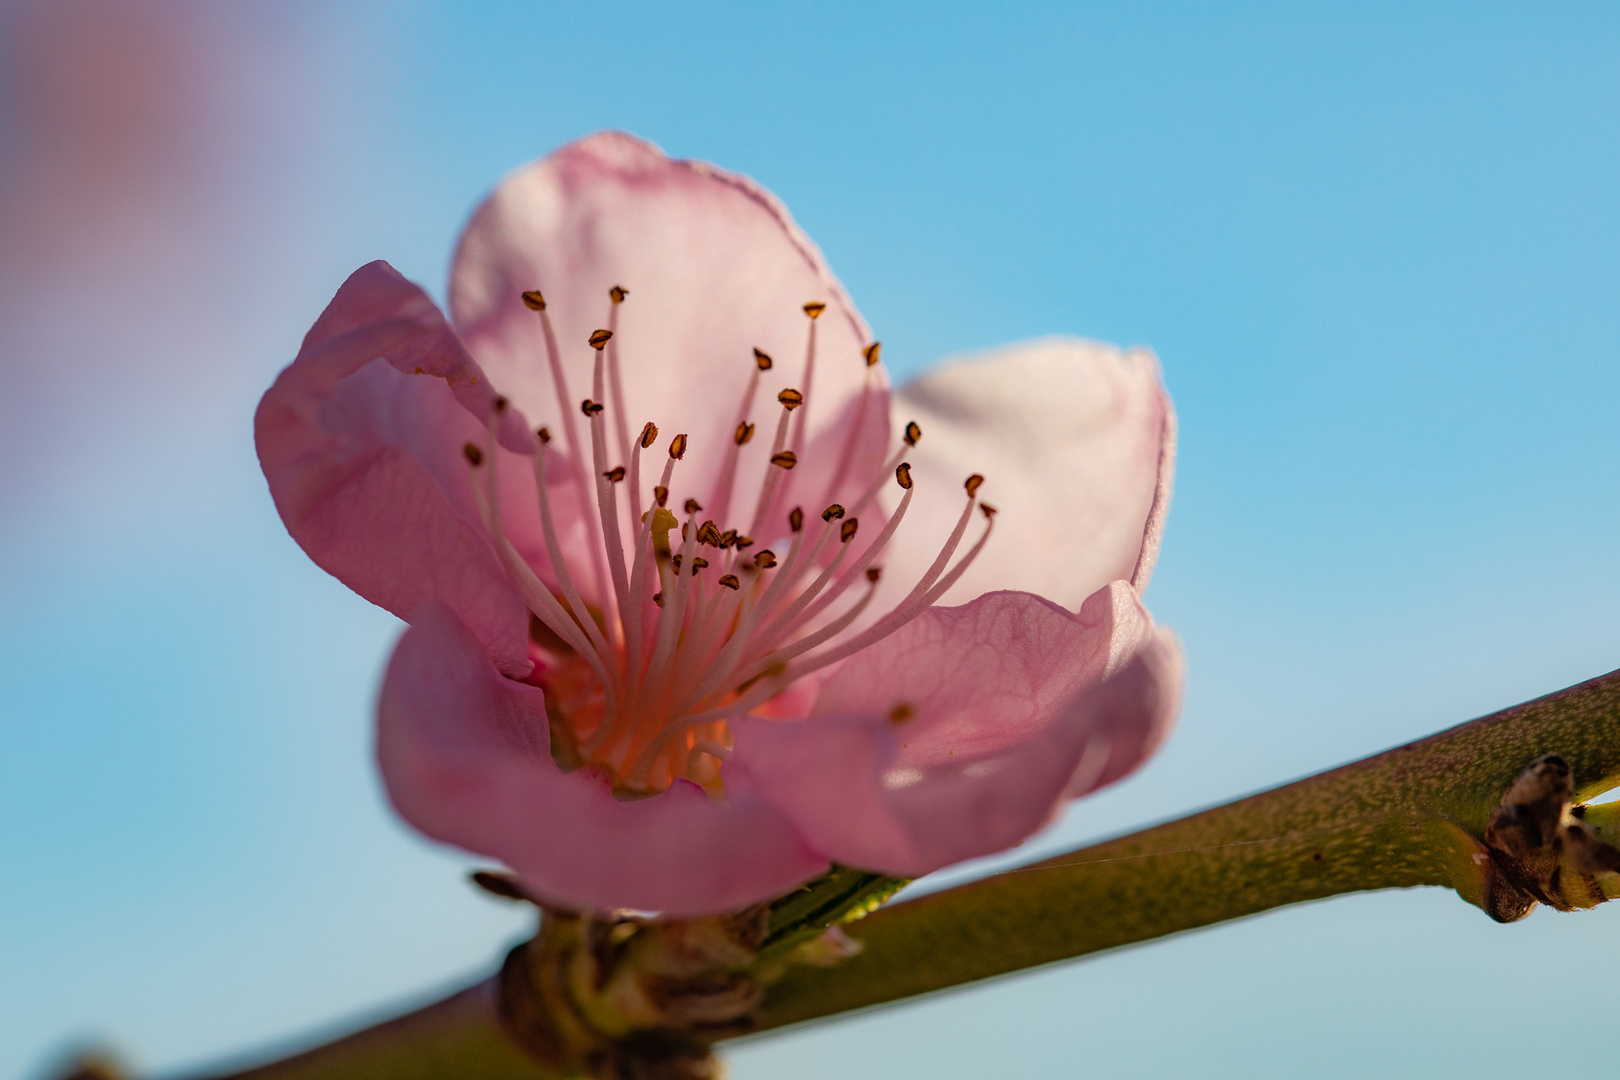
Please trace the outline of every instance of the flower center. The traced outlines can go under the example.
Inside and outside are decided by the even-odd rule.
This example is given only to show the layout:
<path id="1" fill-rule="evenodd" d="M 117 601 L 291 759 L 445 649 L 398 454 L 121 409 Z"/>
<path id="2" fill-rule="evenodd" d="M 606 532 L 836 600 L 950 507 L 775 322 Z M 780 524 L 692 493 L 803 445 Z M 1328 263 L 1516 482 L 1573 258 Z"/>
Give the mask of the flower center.
<path id="1" fill-rule="evenodd" d="M 803 305 L 809 324 L 801 389 L 780 391 L 773 440 L 751 452 L 768 452 L 769 463 L 749 514 L 733 507 L 739 460 L 755 440 L 751 418 L 762 375 L 775 361 L 758 348 L 738 407 L 736 427 L 711 491 L 670 504 L 677 467 L 689 449 L 686 433 L 672 438 L 650 506 L 642 507 L 642 452 L 654 448 L 659 429 L 648 421 L 634 440 L 629 437 L 615 330 L 627 289 L 613 287 L 607 328 L 594 331 L 591 394 L 579 407 L 587 429 L 583 439 L 571 410 L 560 419 L 567 450 L 563 482 L 596 511 L 587 523 L 589 565 L 570 566 L 559 543 L 547 479 L 553 434 L 542 426 L 533 466 L 542 527 L 553 580 L 543 582 L 505 536 L 496 477 L 495 427 L 507 403 L 500 399 L 484 445 L 463 448 L 473 473 L 473 493 L 503 563 L 533 615 L 541 651 L 535 679 L 546 689 L 554 755 L 565 768 L 602 767 L 625 795 L 653 794 L 684 777 L 721 796 L 721 766 L 732 744 L 728 721 L 743 715 L 803 715 L 806 676 L 866 648 L 917 617 L 948 591 L 986 544 L 996 511 L 976 498 L 983 476 L 968 477 L 963 512 L 927 572 L 888 613 L 857 627 L 882 574 L 877 561 L 907 514 L 915 486 L 905 454 L 922 436 L 916 423 L 907 424 L 899 449 L 872 476 L 856 476 L 855 450 L 872 393 L 879 344 L 864 349 L 868 375 L 825 494 L 859 490 L 850 507 L 831 502 L 807 515 L 795 494 L 795 471 L 805 451 L 820 301 Z M 528 291 L 522 299 L 539 316 L 556 397 L 565 402 L 571 398 L 544 297 Z M 869 544 L 857 544 L 861 513 L 881 514 L 877 496 L 888 481 L 904 492 Z M 951 565 L 977 505 L 987 522 L 975 544 Z M 600 602 L 588 607 L 574 574 L 588 573 Z"/>

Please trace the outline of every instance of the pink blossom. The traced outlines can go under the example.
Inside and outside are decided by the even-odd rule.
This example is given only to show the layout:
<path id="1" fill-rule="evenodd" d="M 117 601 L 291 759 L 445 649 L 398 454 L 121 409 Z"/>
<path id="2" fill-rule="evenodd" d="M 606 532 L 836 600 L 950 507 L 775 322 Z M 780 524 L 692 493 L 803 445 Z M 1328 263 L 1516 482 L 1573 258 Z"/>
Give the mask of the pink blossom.
<path id="1" fill-rule="evenodd" d="M 1181 654 L 1140 602 L 1158 548 L 1173 459 L 1173 417 L 1152 355 L 1069 340 L 1038 341 L 937 370 L 892 393 L 867 327 L 814 247 L 775 198 L 747 179 L 663 154 L 626 134 L 596 134 L 510 176 L 470 221 L 451 271 L 452 326 L 422 291 L 381 261 L 359 269 L 342 287 L 259 407 L 255 429 L 262 465 L 287 529 L 321 567 L 409 623 L 389 665 L 379 705 L 378 756 L 393 805 L 426 835 L 505 862 L 534 894 L 557 904 L 689 914 L 734 908 L 788 891 L 834 862 L 909 877 L 1020 843 L 1064 804 L 1135 770 L 1162 742 L 1179 702 Z"/>

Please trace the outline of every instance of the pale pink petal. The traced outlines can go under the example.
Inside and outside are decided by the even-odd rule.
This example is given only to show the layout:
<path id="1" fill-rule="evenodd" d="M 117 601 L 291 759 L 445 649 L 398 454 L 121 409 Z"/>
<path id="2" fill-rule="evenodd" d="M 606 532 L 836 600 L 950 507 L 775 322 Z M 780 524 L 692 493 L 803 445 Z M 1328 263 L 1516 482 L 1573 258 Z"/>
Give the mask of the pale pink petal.
<path id="1" fill-rule="evenodd" d="M 755 369 L 755 346 L 775 357 L 748 418 L 758 429 L 740 457 L 735 496 L 721 526 L 748 530 L 780 409 L 775 396 L 785 386 L 807 392 L 809 448 L 791 474 L 790 499 L 813 511 L 839 498 L 847 502 L 884 458 L 888 428 L 887 381 L 881 367 L 868 370 L 862 353 L 870 333 L 812 242 L 799 230 L 779 201 L 751 180 L 701 163 L 668 159 L 652 144 L 613 131 L 585 138 L 509 176 L 472 218 L 457 253 L 450 282 L 452 316 L 474 355 L 532 420 L 559 430 L 565 411 L 583 428 L 579 402 L 590 394 L 592 330 L 608 326 L 609 288 L 617 283 L 628 290 L 615 337 L 628 403 L 625 420 L 632 438 L 648 420 L 660 427 L 661 439 L 641 477 L 645 506 L 669 439 L 678 432 L 690 434 L 690 450 L 675 473 L 673 506 L 691 496 L 708 505 L 732 439 L 740 398 Z M 556 400 L 537 315 L 523 306 L 520 293 L 543 290 L 567 375 L 570 401 Z M 807 321 L 801 306 L 812 299 L 829 304 L 818 324 L 818 356 L 812 385 L 803 385 Z M 851 431 L 855 436 L 852 467 L 836 490 L 831 483 Z M 610 465 L 622 464 L 615 440 L 610 439 Z"/>
<path id="2" fill-rule="evenodd" d="M 1174 465 L 1174 416 L 1151 352 L 1054 337 L 948 363 L 906 384 L 894 394 L 893 415 L 896 429 L 915 419 L 924 431 L 920 444 L 908 453 L 917 491 L 899 539 L 910 538 L 888 559 L 890 588 L 909 587 L 938 549 L 928 538 L 946 536 L 963 506 L 963 479 L 975 471 L 987 477 L 980 498 L 999 509 L 995 532 L 983 554 L 944 598 L 957 604 L 994 589 L 1014 589 L 1046 596 L 1071 609 L 1110 580 L 1129 580 L 1144 589 L 1158 550 Z"/>
<path id="3" fill-rule="evenodd" d="M 836 862 L 910 877 L 1017 844 L 1048 820 L 1065 797 L 1114 781 L 1141 764 L 1163 739 L 1179 702 L 1180 654 L 1172 636 L 1155 628 L 1130 585 L 1116 581 L 1093 594 L 1076 615 L 1028 593 L 993 593 L 962 607 L 932 610 L 884 642 L 854 657 L 828 680 L 811 716 L 801 721 L 746 720 L 736 725 L 737 743 L 725 769 L 728 786 L 758 791 L 786 810 L 810 843 Z"/>
<path id="4" fill-rule="evenodd" d="M 403 817 L 428 836 L 506 863 L 535 895 L 558 905 L 598 909 L 626 907 L 685 915 L 733 909 L 782 894 L 825 869 L 827 861 L 808 849 L 782 813 L 745 794 L 721 804 L 684 779 L 655 797 L 621 802 L 592 770 L 564 774 L 549 755 L 549 729 L 542 690 L 501 677 L 478 644 L 445 606 L 434 602 L 415 613 L 390 662 L 379 704 L 378 755 L 390 799 Z"/>
<path id="5" fill-rule="evenodd" d="M 495 556 L 473 504 L 462 447 L 468 440 L 483 446 L 496 395 L 429 298 L 385 263 L 375 261 L 352 274 L 306 337 L 298 356 L 263 397 L 255 417 L 255 435 L 260 461 L 284 524 L 314 561 L 367 599 L 403 617 L 427 599 L 440 598 L 453 607 L 506 672 L 527 673 L 527 613 Z M 514 534 L 532 551 L 536 512 L 529 450 L 534 440 L 514 410 L 501 427 L 503 484 Z"/>

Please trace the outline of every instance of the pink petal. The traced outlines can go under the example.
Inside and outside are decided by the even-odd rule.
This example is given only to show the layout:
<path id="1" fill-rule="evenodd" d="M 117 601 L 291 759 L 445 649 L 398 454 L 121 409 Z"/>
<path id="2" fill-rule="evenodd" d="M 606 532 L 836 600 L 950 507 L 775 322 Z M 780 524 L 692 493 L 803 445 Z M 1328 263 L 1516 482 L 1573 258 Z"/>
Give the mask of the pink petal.
<path id="1" fill-rule="evenodd" d="M 746 720 L 736 725 L 737 743 L 725 769 L 728 787 L 759 791 L 787 811 L 808 841 L 834 861 L 910 877 L 1018 844 L 1048 820 L 1065 798 L 1116 780 L 1140 765 L 1162 742 L 1179 702 L 1181 663 L 1174 637 L 1155 627 L 1130 586 L 1119 580 L 1096 592 L 1075 615 L 1028 593 L 993 593 L 961 607 L 931 610 L 896 634 L 852 659 L 829 679 L 810 717 L 802 721 Z"/>
<path id="2" fill-rule="evenodd" d="M 505 862 L 536 895 L 559 905 L 600 909 L 627 907 L 684 915 L 730 910 L 784 893 L 826 868 L 826 861 L 807 849 L 783 814 L 747 795 L 726 804 L 711 800 L 696 786 L 682 780 L 657 797 L 623 802 L 589 769 L 564 775 L 550 756 L 548 723 L 542 690 L 501 677 L 478 644 L 444 604 L 430 603 L 415 613 L 390 662 L 379 704 L 378 756 L 390 798 L 401 815 L 428 836 Z"/>
<path id="3" fill-rule="evenodd" d="M 496 394 L 430 299 L 385 263 L 376 261 L 351 274 L 307 336 L 297 357 L 264 396 L 255 417 L 256 448 L 273 497 L 289 531 L 315 562 L 367 599 L 403 617 L 427 599 L 442 599 L 456 610 L 505 672 L 527 673 L 527 612 L 497 560 L 473 505 L 462 447 L 468 441 L 483 445 Z M 530 467 L 533 439 L 515 411 L 505 418 L 501 429 L 503 485 L 515 532 L 532 548 L 534 487 Z"/>
<path id="4" fill-rule="evenodd" d="M 1013 589 L 1044 595 L 1071 609 L 1109 581 L 1124 579 L 1145 589 L 1158 549 L 1174 464 L 1174 415 L 1153 354 L 1140 348 L 1127 351 L 1091 342 L 1054 337 L 950 363 L 909 382 L 894 394 L 893 416 L 896 429 L 915 419 L 923 429 L 922 442 L 909 453 L 917 490 L 889 564 L 886 588 L 908 587 L 925 568 L 963 508 L 962 480 L 974 471 L 987 477 L 980 496 L 999 510 L 995 532 L 981 556 L 945 597 L 958 604 L 990 590 Z"/>
<path id="5" fill-rule="evenodd" d="M 847 435 L 855 435 L 854 456 L 862 482 L 883 459 L 888 435 L 887 381 L 880 367 L 868 371 L 862 354 L 870 332 L 819 253 L 774 197 L 751 180 L 701 163 L 668 159 L 651 143 L 613 131 L 585 138 L 509 176 L 471 219 L 452 270 L 451 307 L 456 324 L 480 362 L 535 422 L 558 428 L 564 411 L 578 420 L 579 401 L 589 395 L 593 355 L 586 338 L 608 322 L 610 286 L 627 288 L 616 337 L 627 403 L 625 421 L 632 438 L 649 419 L 661 429 L 659 445 L 642 474 L 644 506 L 665 458 L 663 450 L 674 433 L 689 433 L 690 450 L 674 475 L 674 506 L 691 496 L 708 505 L 733 435 L 740 398 L 755 369 L 752 349 L 759 347 L 775 358 L 748 417 L 758 428 L 743 453 L 731 511 L 720 524 L 748 530 L 780 409 L 775 394 L 786 386 L 807 392 L 810 447 L 791 474 L 792 500 L 812 511 L 863 486 L 847 477 L 834 491 L 831 484 Z M 537 316 L 519 301 L 523 290 L 542 289 L 557 333 L 571 401 L 556 401 Z M 802 382 L 807 326 L 801 305 L 813 299 L 829 304 L 818 323 L 818 357 L 812 385 Z M 871 399 L 864 408 L 858 403 L 869 379 Z"/>

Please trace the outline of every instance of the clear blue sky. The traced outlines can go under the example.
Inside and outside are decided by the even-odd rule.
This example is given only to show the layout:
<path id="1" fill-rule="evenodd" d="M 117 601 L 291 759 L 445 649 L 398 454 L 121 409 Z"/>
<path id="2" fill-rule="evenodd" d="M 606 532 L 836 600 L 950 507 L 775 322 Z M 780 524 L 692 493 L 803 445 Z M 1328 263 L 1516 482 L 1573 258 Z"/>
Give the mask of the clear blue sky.
<path id="1" fill-rule="evenodd" d="M 1267 787 L 1620 666 L 1620 12 L 1610 5 L 982 4 L 654 4 L 419 3 L 237 6 L 226 33 L 247 99 L 204 247 L 170 287 L 130 282 L 157 298 L 131 323 L 82 304 L 37 357 L 0 332 L 8 378 L 26 366 L 44 436 L 3 443 L 14 479 L 0 489 L 0 1079 L 27 1076 L 75 1037 L 106 1038 L 148 1069 L 193 1065 L 415 1001 L 489 966 L 524 922 L 462 884 L 463 859 L 418 841 L 386 813 L 368 756 L 371 697 L 397 625 L 311 566 L 280 528 L 251 454 L 251 407 L 345 273 L 382 256 L 438 294 L 460 222 L 504 172 L 578 135 L 613 126 L 753 176 L 781 195 L 848 285 L 901 377 L 957 352 L 1054 332 L 1154 347 L 1183 422 L 1177 493 L 1150 606 L 1184 637 L 1191 677 L 1180 730 L 1157 762 L 1120 788 L 1078 806 L 1025 857 Z M 1554 1061 L 1570 1075 L 1611 1069 L 1620 906 L 1499 927 L 1446 891 L 1339 898 L 738 1050 L 736 1077 L 1505 1075 Z M 97 352 L 106 368 L 50 364 L 76 347 Z"/>

